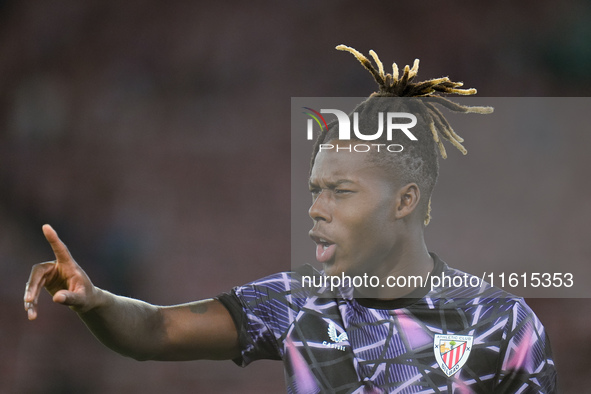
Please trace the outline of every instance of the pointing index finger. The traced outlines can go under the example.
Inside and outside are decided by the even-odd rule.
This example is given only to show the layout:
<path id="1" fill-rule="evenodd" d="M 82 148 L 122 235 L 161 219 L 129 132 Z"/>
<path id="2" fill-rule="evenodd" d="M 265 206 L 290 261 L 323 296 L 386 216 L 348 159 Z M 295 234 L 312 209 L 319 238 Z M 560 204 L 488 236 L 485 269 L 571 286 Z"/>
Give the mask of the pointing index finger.
<path id="1" fill-rule="evenodd" d="M 51 246 L 56 257 L 58 263 L 68 261 L 72 258 L 66 246 L 59 238 L 55 230 L 49 225 L 45 224 L 42 228 L 45 237 Z"/>

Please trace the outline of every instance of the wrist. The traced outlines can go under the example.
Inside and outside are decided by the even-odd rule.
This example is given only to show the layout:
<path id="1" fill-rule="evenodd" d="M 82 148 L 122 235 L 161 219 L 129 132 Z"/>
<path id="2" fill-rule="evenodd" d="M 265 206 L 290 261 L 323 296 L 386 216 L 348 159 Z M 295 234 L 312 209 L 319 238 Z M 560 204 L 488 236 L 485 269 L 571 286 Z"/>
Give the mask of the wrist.
<path id="1" fill-rule="evenodd" d="M 78 314 L 83 315 L 90 312 L 95 312 L 108 306 L 113 304 L 115 296 L 107 291 L 99 288 L 93 285 L 91 289 L 87 298 L 88 302 L 86 304 L 76 308 L 73 308 Z"/>

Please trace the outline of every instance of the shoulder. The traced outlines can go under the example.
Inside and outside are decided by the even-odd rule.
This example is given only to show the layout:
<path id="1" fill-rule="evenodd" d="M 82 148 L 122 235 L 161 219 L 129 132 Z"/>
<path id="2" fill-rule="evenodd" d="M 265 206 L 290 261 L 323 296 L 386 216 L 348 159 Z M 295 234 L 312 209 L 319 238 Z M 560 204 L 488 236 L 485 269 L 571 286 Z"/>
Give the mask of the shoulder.
<path id="1" fill-rule="evenodd" d="M 515 340 L 525 335 L 529 338 L 540 338 L 545 339 L 545 329 L 535 313 L 523 298 L 492 285 L 481 278 L 451 267 L 442 261 L 440 273 L 442 278 L 450 278 L 447 283 L 435 289 L 428 295 L 433 299 L 437 300 L 440 306 L 446 309 L 448 305 L 455 309 L 460 309 L 476 317 L 473 321 L 492 323 L 502 330 L 504 339 L 508 341 Z M 537 344 L 544 346 L 544 339 Z"/>
<path id="2" fill-rule="evenodd" d="M 436 262 L 436 269 L 432 272 L 431 285 L 432 295 L 446 298 L 463 299 L 468 302 L 476 303 L 493 303 L 502 302 L 508 307 L 512 307 L 518 304 L 525 304 L 522 298 L 493 285 L 488 282 L 485 275 L 480 277 L 449 266 L 449 265 L 435 256 Z"/>
<path id="3" fill-rule="evenodd" d="M 304 265 L 292 271 L 280 272 L 256 280 L 246 284 L 235 287 L 232 292 L 241 302 L 246 308 L 268 304 L 276 304 L 296 306 L 292 304 L 301 304 L 317 289 L 305 284 L 310 282 L 310 278 L 323 275 L 310 265 Z"/>
<path id="4" fill-rule="evenodd" d="M 499 340 L 504 337 L 524 319 L 531 318 L 537 320 L 533 312 L 522 298 L 496 287 L 479 277 L 448 266 L 445 262 L 439 260 L 432 274 L 431 283 L 431 290 L 422 302 L 426 304 L 429 308 L 438 310 L 449 318 L 455 317 L 460 327 L 468 327 L 476 332 L 487 333 L 494 328 L 494 336 Z"/>

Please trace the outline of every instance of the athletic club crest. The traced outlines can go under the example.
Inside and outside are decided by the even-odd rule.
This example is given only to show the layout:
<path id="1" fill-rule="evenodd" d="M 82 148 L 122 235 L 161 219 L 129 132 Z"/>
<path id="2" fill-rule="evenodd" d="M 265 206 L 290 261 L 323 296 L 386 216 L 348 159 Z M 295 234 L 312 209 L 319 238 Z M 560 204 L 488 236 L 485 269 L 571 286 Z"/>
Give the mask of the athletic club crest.
<path id="1" fill-rule="evenodd" d="M 435 334 L 433 347 L 436 360 L 439 366 L 448 377 L 452 376 L 454 374 L 466 363 L 471 351 L 473 340 L 473 336 L 453 335 L 447 335 Z"/>

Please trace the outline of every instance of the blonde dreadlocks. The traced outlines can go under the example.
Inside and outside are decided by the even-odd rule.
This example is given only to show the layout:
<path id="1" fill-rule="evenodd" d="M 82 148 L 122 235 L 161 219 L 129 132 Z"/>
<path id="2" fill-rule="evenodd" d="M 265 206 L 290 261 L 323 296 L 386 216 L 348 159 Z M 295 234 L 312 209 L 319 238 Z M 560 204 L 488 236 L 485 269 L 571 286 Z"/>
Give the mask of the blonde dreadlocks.
<path id="1" fill-rule="evenodd" d="M 397 64 L 393 62 L 391 74 L 385 73 L 383 64 L 373 49 L 369 53 L 377 66 L 377 70 L 368 58 L 353 48 L 343 45 L 338 45 L 335 49 L 352 53 L 357 59 L 372 75 L 378 84 L 379 90 L 371 94 L 368 99 L 359 105 L 354 112 L 375 112 L 381 104 L 371 99 L 381 97 L 400 97 L 417 98 L 418 103 L 418 110 L 424 118 L 429 127 L 429 131 L 424 131 L 431 135 L 437 147 L 442 158 L 447 158 L 447 153 L 441 139 L 446 139 L 465 155 L 467 151 L 462 144 L 463 140 L 452 128 L 436 105 L 440 105 L 454 112 L 487 114 L 493 112 L 493 107 L 465 106 L 451 101 L 442 96 L 447 94 L 472 95 L 476 93 L 476 89 L 461 89 L 464 83 L 451 81 L 448 77 L 438 78 L 420 82 L 412 82 L 418 72 L 419 62 L 417 58 L 412 67 L 405 66 L 400 77 Z M 428 198 L 427 203 L 423 207 L 425 215 L 424 224 L 429 224 L 431 217 L 431 194 L 438 175 L 438 164 L 434 146 L 428 143 L 425 138 L 420 140 L 424 141 L 416 146 L 411 146 L 399 155 L 389 155 L 388 160 L 381 157 L 374 159 L 380 162 L 385 162 L 403 169 L 402 173 L 406 177 L 404 181 L 413 181 L 418 183 L 420 188 Z M 334 129 L 329 126 L 329 130 L 323 130 L 317 139 L 312 158 L 311 167 L 313 166 L 320 144 L 335 137 Z M 365 116 L 369 119 L 375 119 L 375 116 Z"/>
<path id="2" fill-rule="evenodd" d="M 440 111 L 432 104 L 437 103 L 455 112 L 488 114 L 494 111 L 492 107 L 464 106 L 437 95 L 437 93 L 449 94 L 470 95 L 476 94 L 476 89 L 457 89 L 464 84 L 460 82 L 453 82 L 447 77 L 438 78 L 416 83 L 411 82 L 418 74 L 419 59 L 415 59 L 413 67 L 405 66 L 403 74 L 399 79 L 399 70 L 397 64 L 393 63 L 393 74 L 385 74 L 383 64 L 375 52 L 370 50 L 370 54 L 378 66 L 378 71 L 365 56 L 353 48 L 343 45 L 339 45 L 335 49 L 352 53 L 359 61 L 372 75 L 379 86 L 379 91 L 374 93 L 369 97 L 421 97 L 426 108 L 426 112 L 433 138 L 438 146 L 442 159 L 448 157 L 440 136 L 449 141 L 465 155 L 467 151 L 462 144 L 463 138 L 456 134 Z"/>

